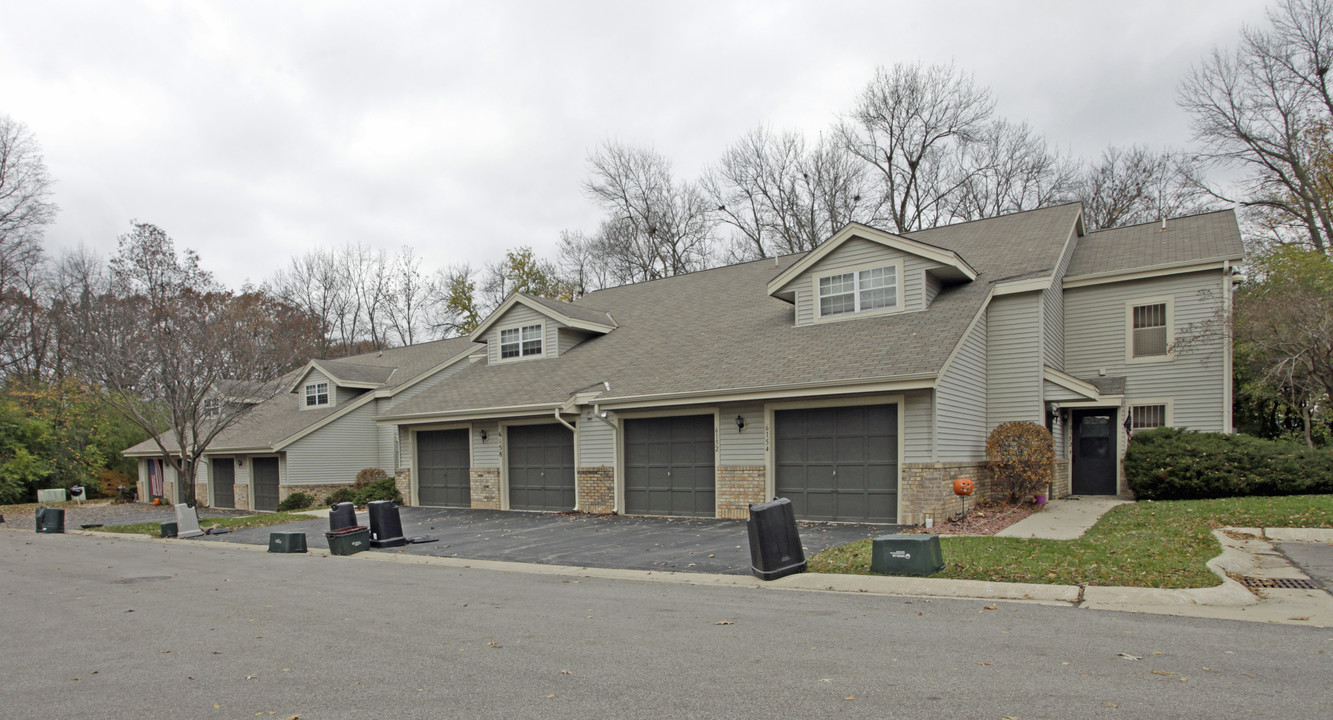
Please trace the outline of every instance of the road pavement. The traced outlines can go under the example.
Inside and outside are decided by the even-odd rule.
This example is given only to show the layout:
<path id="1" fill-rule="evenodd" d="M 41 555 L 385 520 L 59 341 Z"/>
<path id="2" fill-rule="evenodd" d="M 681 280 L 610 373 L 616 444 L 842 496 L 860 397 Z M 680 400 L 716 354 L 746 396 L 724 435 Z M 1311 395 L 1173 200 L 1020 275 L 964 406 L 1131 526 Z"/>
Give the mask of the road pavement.
<path id="1" fill-rule="evenodd" d="M 178 544 L 0 530 L 0 590 L 5 610 L 1 715 L 6 718 L 364 718 L 671 718 L 704 717 L 1003 718 L 1246 717 L 1321 718 L 1333 715 L 1333 630 L 1100 611 L 1003 601 L 952 600 L 666 583 L 267 552 L 221 543 Z"/>

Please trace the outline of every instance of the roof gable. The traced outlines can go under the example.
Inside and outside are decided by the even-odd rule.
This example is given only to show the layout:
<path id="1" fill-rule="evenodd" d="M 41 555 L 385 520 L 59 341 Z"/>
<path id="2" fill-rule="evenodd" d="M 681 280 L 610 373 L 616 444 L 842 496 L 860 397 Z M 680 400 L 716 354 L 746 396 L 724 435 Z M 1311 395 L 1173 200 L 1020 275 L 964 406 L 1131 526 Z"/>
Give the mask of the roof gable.
<path id="1" fill-rule="evenodd" d="M 605 334 L 616 328 L 616 323 L 607 312 L 544 298 L 540 298 L 520 292 L 515 292 L 472 331 L 469 337 L 474 342 L 484 342 L 486 332 L 501 321 L 516 305 L 521 305 L 547 317 L 564 326 L 596 334 Z"/>
<path id="2" fill-rule="evenodd" d="M 878 244 L 890 249 L 925 258 L 945 266 L 939 272 L 942 276 L 954 279 L 972 280 L 976 278 L 977 272 L 956 252 L 857 223 L 849 223 L 817 248 L 776 276 L 768 284 L 769 295 L 790 301 L 794 298 L 793 282 L 810 270 L 816 268 L 822 260 L 853 239 L 859 239 Z"/>

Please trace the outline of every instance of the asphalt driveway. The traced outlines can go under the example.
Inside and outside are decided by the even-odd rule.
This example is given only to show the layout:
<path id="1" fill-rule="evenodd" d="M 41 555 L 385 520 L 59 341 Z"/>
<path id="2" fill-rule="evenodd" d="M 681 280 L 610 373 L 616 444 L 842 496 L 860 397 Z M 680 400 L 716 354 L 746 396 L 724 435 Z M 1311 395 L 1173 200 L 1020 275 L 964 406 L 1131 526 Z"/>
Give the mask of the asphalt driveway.
<path id="1" fill-rule="evenodd" d="M 751 572 L 747 529 L 744 521 L 707 519 L 659 518 L 410 507 L 399 508 L 405 537 L 428 536 L 439 538 L 435 542 L 371 551 L 472 559 L 607 568 L 739 574 Z M 799 531 L 808 558 L 826 548 L 869 537 L 895 532 L 898 526 L 884 525 L 802 523 Z M 304 531 L 310 548 L 327 548 L 328 517 L 303 522 L 241 530 L 203 538 L 215 541 L 267 545 L 271 531 Z M 357 520 L 366 525 L 365 513 L 360 513 Z"/>

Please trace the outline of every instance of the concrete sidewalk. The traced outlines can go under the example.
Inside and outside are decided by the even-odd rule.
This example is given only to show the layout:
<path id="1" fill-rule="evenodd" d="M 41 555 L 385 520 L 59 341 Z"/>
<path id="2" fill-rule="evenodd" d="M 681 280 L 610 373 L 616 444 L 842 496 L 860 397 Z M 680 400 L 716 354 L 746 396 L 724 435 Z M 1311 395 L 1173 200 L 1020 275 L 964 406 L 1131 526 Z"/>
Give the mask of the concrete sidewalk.
<path id="1" fill-rule="evenodd" d="M 1130 502 L 1113 496 L 1071 496 L 1049 502 L 1043 509 L 996 533 L 995 537 L 1010 537 L 1070 540 L 1079 538 L 1112 508 Z"/>

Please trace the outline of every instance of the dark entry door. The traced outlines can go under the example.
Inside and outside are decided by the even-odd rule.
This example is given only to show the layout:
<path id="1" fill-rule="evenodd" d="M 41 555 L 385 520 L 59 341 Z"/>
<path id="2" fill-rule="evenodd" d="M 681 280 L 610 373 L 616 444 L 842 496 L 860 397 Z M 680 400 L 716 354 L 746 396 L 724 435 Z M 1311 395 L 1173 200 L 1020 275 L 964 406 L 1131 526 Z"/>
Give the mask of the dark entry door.
<path id="1" fill-rule="evenodd" d="M 213 487 L 213 502 L 216 507 L 225 508 L 235 508 L 234 491 L 235 472 L 234 461 L 230 458 L 214 458 L 211 463 L 211 483 Z"/>
<path id="2" fill-rule="evenodd" d="M 508 461 L 509 507 L 515 510 L 569 511 L 575 506 L 575 481 L 573 433 L 561 424 L 544 424 L 540 425 L 511 426 L 506 429 Z"/>
<path id="3" fill-rule="evenodd" d="M 252 459 L 253 490 L 255 503 L 254 510 L 275 511 L 278 503 L 279 469 L 278 457 L 263 457 Z"/>
<path id="4" fill-rule="evenodd" d="M 1116 427 L 1117 411 L 1113 409 L 1096 409 L 1092 410 L 1073 410 L 1071 416 L 1073 427 L 1072 446 L 1072 470 L 1071 489 L 1074 494 L 1101 495 L 1117 495 L 1116 460 Z"/>
<path id="5" fill-rule="evenodd" d="M 775 412 L 775 489 L 778 496 L 790 498 L 797 518 L 815 520 L 889 523 L 896 522 L 898 483 L 898 405 L 875 405 L 869 406 L 786 410 Z"/>
<path id="6" fill-rule="evenodd" d="M 416 434 L 418 482 L 418 502 L 424 506 L 471 507 L 470 490 L 470 474 L 469 431 L 465 429 L 421 432 Z"/>
<path id="7" fill-rule="evenodd" d="M 715 470 L 714 415 L 696 415 L 638 419 L 626 419 L 624 427 L 625 510 L 627 514 L 715 517 Z"/>

